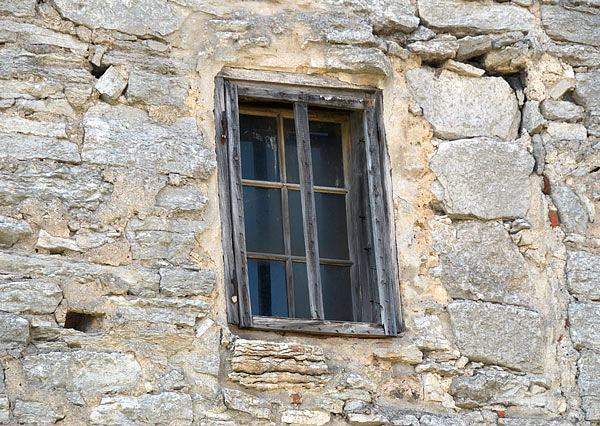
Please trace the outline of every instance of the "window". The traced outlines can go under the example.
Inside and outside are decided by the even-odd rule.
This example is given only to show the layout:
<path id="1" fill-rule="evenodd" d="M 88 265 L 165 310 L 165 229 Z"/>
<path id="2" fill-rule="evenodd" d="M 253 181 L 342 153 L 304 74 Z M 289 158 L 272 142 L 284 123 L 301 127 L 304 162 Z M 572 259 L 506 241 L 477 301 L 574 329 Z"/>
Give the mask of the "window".
<path id="1" fill-rule="evenodd" d="M 402 328 L 391 200 L 391 178 L 381 119 L 381 96 L 377 90 L 335 89 L 313 85 L 268 84 L 242 79 L 232 70 L 216 78 L 215 113 L 217 128 L 217 154 L 219 165 L 219 187 L 228 311 L 228 322 L 249 328 L 337 334 L 372 335 L 396 335 Z"/>

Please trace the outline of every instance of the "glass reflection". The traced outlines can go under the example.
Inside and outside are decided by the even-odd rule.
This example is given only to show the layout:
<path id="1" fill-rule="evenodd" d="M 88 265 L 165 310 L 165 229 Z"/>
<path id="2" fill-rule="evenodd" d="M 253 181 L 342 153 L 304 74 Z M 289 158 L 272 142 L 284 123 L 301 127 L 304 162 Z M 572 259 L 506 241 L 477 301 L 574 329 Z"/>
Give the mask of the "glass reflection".
<path id="1" fill-rule="evenodd" d="M 281 194 L 280 189 L 245 186 L 243 186 L 243 195 L 246 242 L 246 249 L 250 252 L 255 252 L 279 254 L 283 254 L 284 248 L 282 226 L 281 201 Z"/>
<path id="2" fill-rule="evenodd" d="M 353 321 L 352 302 L 350 279 L 350 266 L 339 266 L 325 265 L 321 264 L 320 269 L 322 285 L 324 311 L 325 319 L 330 320 Z"/>
<path id="3" fill-rule="evenodd" d="M 288 317 L 285 263 L 280 261 L 276 261 L 252 259 L 248 259 L 248 274 L 250 289 L 252 315 Z"/>
<path id="4" fill-rule="evenodd" d="M 280 181 L 278 161 L 277 134 L 277 121 L 275 117 L 260 116 L 244 114 L 240 114 L 239 118 L 240 126 L 240 139 L 242 162 L 242 178 L 245 179 L 267 181 Z"/>

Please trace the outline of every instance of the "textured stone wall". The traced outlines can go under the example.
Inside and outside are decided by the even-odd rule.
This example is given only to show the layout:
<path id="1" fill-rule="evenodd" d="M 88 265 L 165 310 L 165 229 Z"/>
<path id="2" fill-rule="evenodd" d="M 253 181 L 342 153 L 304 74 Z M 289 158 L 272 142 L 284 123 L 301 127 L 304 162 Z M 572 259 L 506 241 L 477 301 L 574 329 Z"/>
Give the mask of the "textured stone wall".
<path id="1" fill-rule="evenodd" d="M 151 424 L 188 425 L 344 425 L 451 426 L 499 424 L 509 426 L 574 425 L 600 421 L 600 2 L 596 0 L 514 0 L 510 2 L 453 0 L 0 0 L 0 424 L 125 425 Z M 214 141 L 213 97 L 215 76 L 224 66 L 322 76 L 382 89 L 387 140 L 391 159 L 402 299 L 406 331 L 397 338 L 375 339 L 313 336 L 240 330 L 226 324 Z"/>

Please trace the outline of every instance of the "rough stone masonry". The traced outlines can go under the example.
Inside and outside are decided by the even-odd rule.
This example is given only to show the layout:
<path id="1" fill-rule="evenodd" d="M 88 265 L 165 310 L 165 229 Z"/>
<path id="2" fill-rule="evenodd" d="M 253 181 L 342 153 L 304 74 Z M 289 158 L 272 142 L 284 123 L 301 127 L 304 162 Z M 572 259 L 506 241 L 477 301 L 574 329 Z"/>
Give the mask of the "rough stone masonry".
<path id="1" fill-rule="evenodd" d="M 0 424 L 115 425 L 249 425 L 544 426 L 585 425 L 600 422 L 600 2 L 596 0 L 137 0 L 0 0 Z M 326 77 L 348 84 L 382 89 L 387 142 L 391 160 L 396 235 L 405 331 L 397 338 L 371 339 L 240 330 L 227 324 L 215 157 L 214 78 L 224 67 Z"/>

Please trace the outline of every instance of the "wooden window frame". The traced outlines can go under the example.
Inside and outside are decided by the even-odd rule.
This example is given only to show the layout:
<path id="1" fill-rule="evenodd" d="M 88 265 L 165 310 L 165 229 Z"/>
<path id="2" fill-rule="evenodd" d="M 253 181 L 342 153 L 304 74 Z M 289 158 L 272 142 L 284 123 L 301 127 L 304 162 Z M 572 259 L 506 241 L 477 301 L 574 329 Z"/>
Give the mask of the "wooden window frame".
<path id="1" fill-rule="evenodd" d="M 391 171 L 382 119 L 382 97 L 380 91 L 370 88 L 353 89 L 323 86 L 304 79 L 301 84 L 289 84 L 276 78 L 267 83 L 239 77 L 235 72 L 224 72 L 215 78 L 215 113 L 219 192 L 224 258 L 224 273 L 228 322 L 243 328 L 339 335 L 372 336 L 397 336 L 403 329 L 398 273 L 391 185 Z M 258 316 L 251 313 L 243 208 L 239 116 L 239 99 L 262 101 L 288 102 L 293 103 L 299 161 L 309 165 L 300 169 L 301 190 L 310 308 L 313 319 L 287 318 Z M 350 203 L 363 206 L 361 211 L 366 217 L 356 239 L 367 238 L 372 248 L 370 259 L 362 262 L 363 267 L 352 267 L 352 289 L 363 293 L 361 306 L 353 306 L 355 313 L 359 309 L 361 318 L 370 318 L 370 322 L 335 321 L 323 319 L 323 303 L 320 288 L 319 255 L 316 245 L 317 235 L 310 152 L 308 142 L 308 106 L 315 106 L 343 110 L 350 119 L 347 124 L 346 135 L 356 152 L 352 157 L 350 169 L 358 168 L 366 171 L 366 178 L 360 179 L 366 199 L 359 200 L 355 195 L 350 196 Z M 349 227 L 360 228 L 358 210 L 347 218 Z M 358 241 L 348 233 L 349 245 L 358 244 L 352 251 L 360 258 Z"/>

